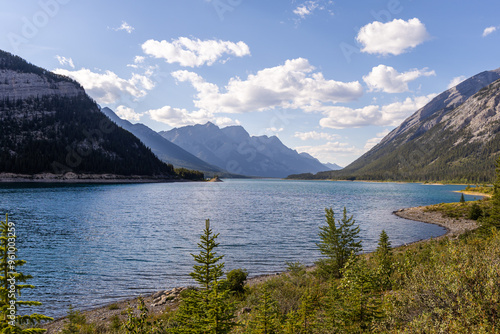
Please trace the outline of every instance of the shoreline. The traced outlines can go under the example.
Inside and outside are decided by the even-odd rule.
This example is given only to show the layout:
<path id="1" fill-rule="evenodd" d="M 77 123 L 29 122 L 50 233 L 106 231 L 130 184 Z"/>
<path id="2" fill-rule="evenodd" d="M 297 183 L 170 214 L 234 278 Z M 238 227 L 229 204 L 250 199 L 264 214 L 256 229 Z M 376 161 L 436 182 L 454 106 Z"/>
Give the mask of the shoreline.
<path id="1" fill-rule="evenodd" d="M 434 211 L 426 211 L 427 206 L 422 206 L 416 207 L 402 209 L 392 212 L 398 217 L 414 221 L 417 221 L 440 226 L 446 229 L 446 233 L 435 238 L 425 239 L 412 243 L 421 242 L 425 242 L 431 240 L 441 239 L 447 237 L 455 238 L 464 233 L 474 230 L 479 227 L 476 221 L 468 219 L 457 219 L 444 216 L 442 213 Z"/>
<path id="2" fill-rule="evenodd" d="M 433 211 L 426 211 L 426 206 L 406 208 L 392 212 L 393 214 L 401 218 L 440 226 L 446 229 L 446 233 L 435 238 L 419 240 L 392 248 L 397 249 L 409 245 L 447 238 L 455 238 L 464 233 L 476 229 L 478 226 L 476 221 L 465 219 L 459 219 L 444 217 L 442 213 Z M 123 320 L 126 315 L 123 314 L 127 307 L 132 307 L 136 313 L 136 307 L 138 303 L 138 297 L 132 297 L 103 306 L 87 310 L 81 311 L 89 323 L 108 323 L 112 321 L 112 318 L 118 316 Z M 166 301 L 162 304 L 158 304 L 159 300 L 164 296 L 170 295 L 175 291 L 179 291 L 184 287 L 179 287 L 169 290 L 159 291 L 143 297 L 145 303 L 151 314 L 158 314 L 164 311 L 166 307 L 175 308 L 178 304 L 179 300 L 176 298 Z M 47 329 L 47 334 L 56 333 L 60 332 L 66 324 L 67 317 L 61 317 L 40 327 Z M 264 283 L 265 281 L 286 273 L 287 272 L 279 272 L 272 274 L 264 274 L 251 277 L 246 280 L 246 285 L 252 286 Z M 308 266 L 306 270 L 313 270 L 315 266 Z M 117 309 L 110 309 L 110 305 L 116 305 Z"/>
<path id="3" fill-rule="evenodd" d="M 458 190 L 460 191 L 455 191 L 453 192 L 459 193 L 463 193 L 465 195 L 478 196 L 482 197 L 486 197 L 491 198 L 492 196 L 491 194 L 487 194 L 478 192 L 468 191 L 462 190 Z"/>
<path id="4" fill-rule="evenodd" d="M 124 176 L 126 175 L 108 174 L 78 174 L 69 172 L 64 174 L 57 174 L 45 173 L 29 175 L 27 174 L 0 173 L 0 184 L 25 183 L 49 183 L 72 184 L 99 184 L 138 183 L 156 183 L 179 182 L 186 182 L 187 180 L 164 177 L 157 177 L 136 175 Z"/>

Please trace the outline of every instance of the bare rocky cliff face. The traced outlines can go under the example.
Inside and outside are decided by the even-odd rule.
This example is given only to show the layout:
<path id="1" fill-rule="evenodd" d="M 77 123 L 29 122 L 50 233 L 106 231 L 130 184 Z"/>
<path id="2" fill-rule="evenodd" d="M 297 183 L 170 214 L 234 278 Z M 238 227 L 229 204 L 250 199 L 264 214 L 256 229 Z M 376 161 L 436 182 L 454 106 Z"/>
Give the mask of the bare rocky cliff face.
<path id="1" fill-rule="evenodd" d="M 68 97 L 74 97 L 85 93 L 84 89 L 80 86 L 70 81 L 61 81 L 57 82 L 48 77 L 44 77 L 34 73 L 25 73 L 4 69 L 0 69 L 0 98 L 3 99 L 7 98 L 11 100 L 23 99 L 40 97 L 50 95 L 60 95 Z"/>
<path id="2" fill-rule="evenodd" d="M 467 138 L 469 143 L 476 141 L 487 142 L 498 132 L 500 125 L 500 80 L 481 90 L 477 94 L 455 109 L 444 116 L 441 121 L 444 129 L 453 132 L 463 131 L 467 133 L 469 137 Z M 462 138 L 454 144 L 459 145 L 463 140 Z"/>
<path id="3" fill-rule="evenodd" d="M 386 136 L 374 149 L 375 150 L 382 147 L 392 141 L 396 139 L 400 142 L 406 142 L 412 139 L 415 135 L 419 135 L 428 130 L 441 121 L 442 118 L 449 112 L 453 110 L 462 104 L 484 87 L 487 86 L 500 78 L 500 68 L 495 70 L 482 72 L 464 81 L 458 85 L 440 94 L 430 102 L 407 119 L 398 127 Z"/>
<path id="4" fill-rule="evenodd" d="M 87 95 L 81 85 L 69 78 L 58 75 L 29 63 L 19 57 L 0 50 L 0 175 L 21 176 L 25 178 L 36 175 L 57 175 L 61 180 L 75 177 L 60 178 L 61 175 L 98 175 L 101 179 L 102 175 L 125 176 L 138 176 L 157 179 L 171 179 L 175 174 L 173 166 L 163 163 L 137 138 L 130 133 L 114 125 L 99 109 L 94 100 Z"/>

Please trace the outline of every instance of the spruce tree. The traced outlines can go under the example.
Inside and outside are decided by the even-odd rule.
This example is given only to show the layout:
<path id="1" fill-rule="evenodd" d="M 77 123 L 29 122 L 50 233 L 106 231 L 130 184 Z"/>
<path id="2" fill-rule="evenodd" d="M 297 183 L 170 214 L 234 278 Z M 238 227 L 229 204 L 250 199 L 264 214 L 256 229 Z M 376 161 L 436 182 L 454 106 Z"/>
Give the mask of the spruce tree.
<path id="1" fill-rule="evenodd" d="M 317 262 L 320 271 L 340 279 L 342 270 L 352 253 L 357 253 L 362 250 L 361 241 L 358 239 L 360 230 L 359 226 L 355 226 L 355 221 L 352 216 L 348 218 L 346 208 L 344 207 L 342 219 L 335 222 L 335 218 L 333 208 L 325 209 L 326 215 L 326 221 L 327 225 L 320 227 L 319 235 L 321 240 L 317 245 L 320 251 L 326 258 Z"/>
<path id="2" fill-rule="evenodd" d="M 465 200 L 463 192 L 461 195 L 460 202 L 461 203 L 465 203 Z"/>
<path id="3" fill-rule="evenodd" d="M 54 319 L 40 314 L 22 315 L 18 315 L 18 306 L 25 306 L 29 307 L 42 305 L 40 302 L 18 300 L 23 289 L 31 289 L 35 287 L 25 282 L 33 277 L 30 275 L 25 275 L 17 270 L 27 262 L 24 260 L 17 259 L 16 236 L 15 225 L 8 220 L 7 213 L 5 220 L 0 222 L 0 256 L 1 260 L 0 265 L 0 320 L 0 333 L 42 333 L 47 330 L 39 328 L 28 328 L 44 321 L 52 320 Z"/>
<path id="4" fill-rule="evenodd" d="M 377 276 L 369 267 L 365 259 L 356 256 L 352 254 L 344 269 L 344 276 L 340 282 L 340 305 L 337 315 L 340 319 L 346 332 L 350 333 L 365 332 L 371 327 L 372 323 L 381 317 L 381 295 L 376 291 L 377 283 Z"/>
<path id="5" fill-rule="evenodd" d="M 210 221 L 206 219 L 206 226 L 198 244 L 200 250 L 200 254 L 191 254 L 195 261 L 194 270 L 190 275 L 199 285 L 200 289 L 191 289 L 184 293 L 183 298 L 176 315 L 175 320 L 177 327 L 173 332 L 180 333 L 205 333 L 216 334 L 229 333 L 234 326 L 234 307 L 230 300 L 230 293 L 225 284 L 220 284 L 223 273 L 224 263 L 220 262 L 224 256 L 218 256 L 215 250 L 219 245 L 216 240 L 219 234 L 213 234 L 210 225 Z"/>
<path id="6" fill-rule="evenodd" d="M 254 328 L 253 332 L 257 333 L 266 334 L 274 334 L 279 333 L 279 313 L 276 301 L 272 297 L 267 287 L 265 286 L 260 298 L 259 303 L 256 309 L 256 313 L 255 318 L 252 322 Z"/>
<path id="7" fill-rule="evenodd" d="M 387 290 L 391 288 L 391 278 L 393 267 L 393 258 L 391 246 L 387 233 L 383 230 L 380 235 L 377 248 L 375 254 L 375 258 L 378 266 L 377 271 L 378 280 L 381 290 Z"/>

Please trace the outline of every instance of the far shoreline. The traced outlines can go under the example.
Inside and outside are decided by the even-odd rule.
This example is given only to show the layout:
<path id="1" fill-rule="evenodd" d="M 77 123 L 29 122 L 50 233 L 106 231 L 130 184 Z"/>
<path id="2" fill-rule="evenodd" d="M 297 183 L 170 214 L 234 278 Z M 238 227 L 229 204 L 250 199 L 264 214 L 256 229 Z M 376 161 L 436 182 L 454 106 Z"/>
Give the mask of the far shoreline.
<path id="1" fill-rule="evenodd" d="M 161 183 L 184 182 L 196 182 L 191 180 L 169 177 L 160 176 L 134 175 L 100 174 L 78 174 L 69 172 L 64 174 L 59 174 L 43 173 L 30 175 L 26 174 L 0 173 L 0 185 L 5 184 L 12 184 L 16 183 L 25 184 L 47 184 L 51 183 L 64 184 L 120 184 L 124 183 L 128 184 L 137 183 Z"/>

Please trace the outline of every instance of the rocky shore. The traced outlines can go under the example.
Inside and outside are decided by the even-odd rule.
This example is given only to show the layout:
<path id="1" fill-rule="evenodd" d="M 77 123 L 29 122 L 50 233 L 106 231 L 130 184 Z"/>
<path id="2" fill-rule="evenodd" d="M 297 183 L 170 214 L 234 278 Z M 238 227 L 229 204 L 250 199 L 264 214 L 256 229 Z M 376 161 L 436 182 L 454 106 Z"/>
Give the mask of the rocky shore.
<path id="1" fill-rule="evenodd" d="M 458 237 L 459 235 L 477 228 L 478 226 L 476 221 L 467 219 L 457 219 L 444 216 L 442 213 L 434 211 L 427 211 L 425 207 L 415 207 L 397 210 L 393 213 L 399 217 L 411 220 L 434 224 L 444 227 L 448 232 L 442 236 L 438 237 L 439 238 L 449 237 L 454 238 Z"/>
<path id="2" fill-rule="evenodd" d="M 444 235 L 437 238 L 444 238 L 446 237 L 455 238 L 468 231 L 478 228 L 476 221 L 465 219 L 458 219 L 446 217 L 440 212 L 426 211 L 426 207 L 414 207 L 399 210 L 392 213 L 402 218 L 428 223 L 435 224 L 444 227 L 447 231 Z M 93 323 L 103 325 L 109 325 L 114 317 L 119 317 L 121 321 L 127 318 L 127 308 L 131 306 L 137 314 L 138 298 L 135 298 L 114 303 L 110 305 L 82 312 L 85 316 L 88 323 Z M 180 293 L 186 288 L 181 287 L 169 290 L 161 291 L 144 297 L 145 304 L 151 314 L 158 314 L 162 312 L 167 308 L 174 308 L 178 306 Z M 41 327 L 48 329 L 47 334 L 56 333 L 61 332 L 67 322 L 67 318 L 60 318 Z M 275 273 L 275 274 L 255 276 L 248 279 L 246 283 L 251 286 L 261 284 L 267 280 L 284 273 Z M 418 241 L 419 242 L 426 242 L 426 240 Z M 311 266 L 309 270 L 314 269 Z"/>

